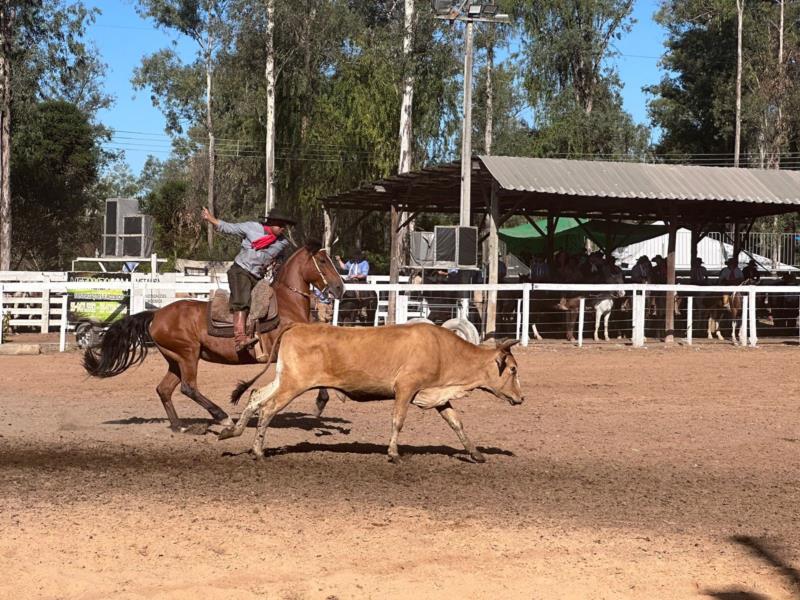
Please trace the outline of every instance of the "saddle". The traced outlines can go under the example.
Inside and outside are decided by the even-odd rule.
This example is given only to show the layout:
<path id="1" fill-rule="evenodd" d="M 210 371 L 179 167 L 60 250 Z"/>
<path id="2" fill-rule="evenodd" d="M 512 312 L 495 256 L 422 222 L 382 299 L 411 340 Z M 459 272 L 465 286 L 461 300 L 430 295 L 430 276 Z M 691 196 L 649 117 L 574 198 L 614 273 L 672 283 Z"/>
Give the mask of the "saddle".
<path id="1" fill-rule="evenodd" d="M 270 332 L 278 327 L 280 323 L 277 300 L 273 290 L 267 281 L 262 279 L 256 285 L 251 294 L 250 309 L 246 324 L 246 333 L 250 338 L 257 334 L 261 344 L 260 350 L 264 352 L 270 346 L 264 343 L 262 335 Z M 230 295 L 227 291 L 218 289 L 213 292 L 208 303 L 207 314 L 207 328 L 209 335 L 215 337 L 230 338 L 234 337 L 232 317 L 229 306 Z M 261 353 L 256 350 L 256 357 Z"/>

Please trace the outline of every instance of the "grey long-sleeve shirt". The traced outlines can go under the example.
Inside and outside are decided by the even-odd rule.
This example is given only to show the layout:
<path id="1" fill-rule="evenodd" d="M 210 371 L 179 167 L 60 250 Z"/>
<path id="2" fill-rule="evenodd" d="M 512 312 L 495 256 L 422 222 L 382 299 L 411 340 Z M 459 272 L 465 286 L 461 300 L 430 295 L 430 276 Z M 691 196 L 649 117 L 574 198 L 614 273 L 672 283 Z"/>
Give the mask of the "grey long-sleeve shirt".
<path id="1" fill-rule="evenodd" d="M 229 223 L 220 219 L 216 229 L 220 233 L 240 236 L 242 238 L 241 249 L 233 261 L 240 266 L 257 277 L 263 277 L 267 267 L 289 246 L 289 241 L 283 236 L 278 237 L 276 241 L 264 250 L 255 250 L 251 244 L 265 235 L 264 226 L 257 222 Z"/>

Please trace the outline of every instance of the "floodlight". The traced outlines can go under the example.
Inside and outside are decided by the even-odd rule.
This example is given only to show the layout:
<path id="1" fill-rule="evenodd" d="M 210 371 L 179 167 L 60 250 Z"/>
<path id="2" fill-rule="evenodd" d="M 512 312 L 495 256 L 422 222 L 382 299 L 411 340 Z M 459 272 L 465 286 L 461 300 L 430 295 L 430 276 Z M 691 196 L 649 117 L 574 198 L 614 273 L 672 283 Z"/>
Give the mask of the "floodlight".
<path id="1" fill-rule="evenodd" d="M 449 14 L 452 8 L 452 4 L 451 0 L 432 0 L 431 2 L 433 10 L 436 15 L 445 15 Z"/>
<path id="2" fill-rule="evenodd" d="M 479 0 L 471 0 L 468 6 L 467 12 L 467 16 L 472 18 L 476 18 L 480 16 L 482 11 L 483 6 Z"/>
<path id="3" fill-rule="evenodd" d="M 482 8 L 482 16 L 490 17 L 494 16 L 497 12 L 498 8 L 496 3 L 492 0 L 484 0 Z"/>

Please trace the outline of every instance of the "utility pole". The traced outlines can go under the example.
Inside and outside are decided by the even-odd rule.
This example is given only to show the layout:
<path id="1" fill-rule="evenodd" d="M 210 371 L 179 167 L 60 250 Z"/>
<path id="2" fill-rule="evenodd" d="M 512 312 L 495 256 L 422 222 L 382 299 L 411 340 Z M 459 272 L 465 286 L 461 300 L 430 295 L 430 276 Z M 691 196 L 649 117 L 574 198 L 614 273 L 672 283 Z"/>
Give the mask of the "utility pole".
<path id="1" fill-rule="evenodd" d="M 465 48 L 464 71 L 464 95 L 461 160 L 461 175 L 460 226 L 467 226 L 471 225 L 471 186 L 472 150 L 471 146 L 472 126 L 472 79 L 473 57 L 473 30 L 475 22 L 502 23 L 510 23 L 509 15 L 498 14 L 495 0 L 460 0 L 455 6 L 451 0 L 432 0 L 433 9 L 436 14 L 436 18 L 452 22 L 461 21 L 465 23 L 464 44 Z"/>
<path id="2" fill-rule="evenodd" d="M 471 148 L 472 126 L 472 80 L 473 58 L 473 22 L 469 19 L 466 23 L 464 43 L 465 45 L 463 107 L 463 119 L 461 161 L 461 180 L 460 225 L 468 227 L 471 223 L 471 174 L 472 152 Z"/>

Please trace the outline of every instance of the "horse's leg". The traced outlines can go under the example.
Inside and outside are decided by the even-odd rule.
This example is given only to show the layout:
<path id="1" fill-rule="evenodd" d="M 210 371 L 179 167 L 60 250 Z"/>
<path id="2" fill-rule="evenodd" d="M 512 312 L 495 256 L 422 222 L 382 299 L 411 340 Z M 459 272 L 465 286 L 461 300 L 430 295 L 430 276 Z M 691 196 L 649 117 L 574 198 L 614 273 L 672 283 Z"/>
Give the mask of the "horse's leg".
<path id="1" fill-rule="evenodd" d="M 532 325 L 532 332 L 534 336 L 535 339 L 540 341 L 543 339 L 539 332 L 535 323 L 533 324 Z"/>
<path id="2" fill-rule="evenodd" d="M 602 317 L 602 302 L 595 306 L 595 316 L 594 341 L 600 341 L 599 334 L 599 330 L 600 324 Z M 607 331 L 606 329 L 606 340 L 607 338 Z"/>
<path id="3" fill-rule="evenodd" d="M 610 340 L 608 327 L 610 315 L 611 315 L 611 309 L 610 309 L 605 313 L 604 318 L 604 335 L 605 341 L 609 341 Z"/>
<path id="4" fill-rule="evenodd" d="M 172 395 L 180 380 L 180 369 L 176 361 L 165 356 L 168 363 L 168 370 L 164 377 L 157 387 L 157 392 L 161 400 L 170 422 L 170 428 L 174 431 L 179 431 L 182 425 L 180 420 L 177 415 L 172 400 Z"/>
<path id="5" fill-rule="evenodd" d="M 181 375 L 181 392 L 207 410 L 214 420 L 221 425 L 225 427 L 232 426 L 233 422 L 224 410 L 202 394 L 197 388 L 197 367 L 199 360 L 199 345 L 197 349 L 188 356 L 182 356 L 179 364 Z"/>

